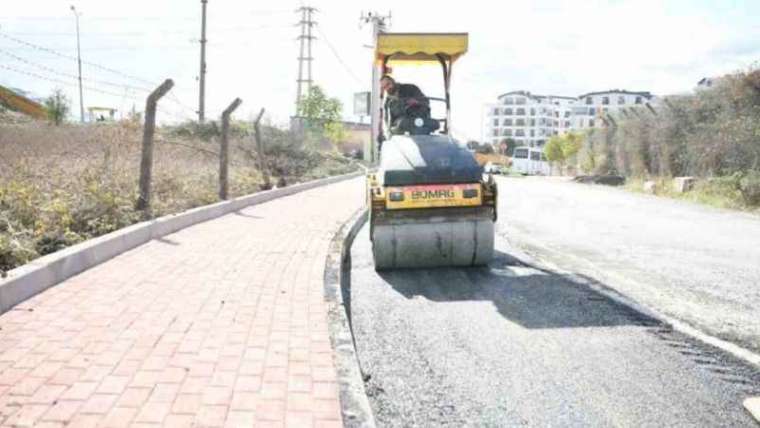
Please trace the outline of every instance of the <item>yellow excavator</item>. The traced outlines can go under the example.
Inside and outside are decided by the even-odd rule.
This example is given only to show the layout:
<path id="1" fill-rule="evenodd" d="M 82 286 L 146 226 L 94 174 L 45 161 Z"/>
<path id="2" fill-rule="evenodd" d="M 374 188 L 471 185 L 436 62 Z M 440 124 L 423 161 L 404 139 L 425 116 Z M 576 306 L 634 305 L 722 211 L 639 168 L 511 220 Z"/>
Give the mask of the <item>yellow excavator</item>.
<path id="1" fill-rule="evenodd" d="M 487 264 L 492 258 L 494 249 L 494 227 L 497 217 L 497 187 L 492 175 L 486 174 L 466 146 L 451 136 L 450 86 L 452 66 L 468 49 L 468 35 L 464 33 L 379 33 L 375 51 L 375 65 L 383 76 L 395 68 L 410 64 L 423 63 L 440 65 L 443 73 L 444 97 L 427 99 L 445 103 L 445 118 L 418 117 L 405 118 L 405 127 L 395 126 L 382 95 L 377 103 L 384 110 L 377 115 L 381 134 L 380 162 L 376 171 L 368 174 L 367 184 L 370 236 L 372 243 L 374 263 L 376 270 L 440 266 L 470 266 Z"/>
<path id="2" fill-rule="evenodd" d="M 47 116 L 45 107 L 38 103 L 11 90 L 5 87 L 0 85 L 0 104 L 10 109 L 37 119 L 45 119 Z"/>

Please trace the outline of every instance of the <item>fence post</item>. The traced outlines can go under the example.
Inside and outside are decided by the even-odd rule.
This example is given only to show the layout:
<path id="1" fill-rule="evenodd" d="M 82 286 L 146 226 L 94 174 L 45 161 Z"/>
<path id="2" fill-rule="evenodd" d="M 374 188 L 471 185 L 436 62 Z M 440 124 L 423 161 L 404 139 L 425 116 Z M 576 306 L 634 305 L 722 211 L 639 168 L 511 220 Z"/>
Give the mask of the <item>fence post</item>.
<path id="1" fill-rule="evenodd" d="M 139 191 L 139 196 L 136 205 L 136 209 L 144 212 L 145 217 L 150 217 L 151 191 L 152 161 L 153 159 L 153 139 L 155 131 L 155 125 L 157 102 L 161 98 L 175 85 L 172 79 L 167 79 L 149 95 L 146 102 L 144 132 L 142 144 L 142 154 L 140 168 Z"/>
<path id="2" fill-rule="evenodd" d="M 242 102 L 241 98 L 236 98 L 222 113 L 221 145 L 220 156 L 219 189 L 219 198 L 222 200 L 226 200 L 228 196 L 228 161 L 229 143 L 228 138 L 230 117 L 233 111 L 238 108 Z"/>
<path id="3" fill-rule="evenodd" d="M 262 174 L 264 181 L 262 186 L 262 190 L 267 190 L 272 188 L 271 182 L 267 166 L 266 165 L 264 150 L 264 145 L 262 139 L 259 125 L 265 111 L 263 107 L 254 121 L 254 127 L 256 143 L 256 147 L 259 163 L 259 168 Z"/>

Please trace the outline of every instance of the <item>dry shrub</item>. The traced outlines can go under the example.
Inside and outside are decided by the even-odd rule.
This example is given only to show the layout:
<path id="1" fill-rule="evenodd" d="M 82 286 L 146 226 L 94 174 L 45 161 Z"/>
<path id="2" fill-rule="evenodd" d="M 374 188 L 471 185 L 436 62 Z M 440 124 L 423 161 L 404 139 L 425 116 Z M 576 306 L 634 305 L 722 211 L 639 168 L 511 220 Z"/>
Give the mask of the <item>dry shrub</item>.
<path id="1" fill-rule="evenodd" d="M 756 67 L 722 77 L 712 88 L 698 90 L 693 95 L 667 96 L 657 101 L 653 111 L 642 106 L 613 115 L 615 126 L 591 132 L 587 136 L 580 160 L 585 169 L 600 169 L 614 171 L 630 177 L 649 178 L 694 175 L 699 178 L 734 177 L 726 179 L 733 182 L 735 177 L 746 177 L 744 187 L 733 189 L 741 192 L 744 204 L 760 206 L 760 199 L 755 197 L 756 177 L 760 172 L 760 68 Z M 729 192 L 725 186 L 711 186 L 708 193 L 722 189 Z"/>
<path id="2" fill-rule="evenodd" d="M 96 236 L 111 232 L 139 221 L 143 216 L 133 208 L 137 197 L 142 129 L 132 123 L 50 126 L 39 123 L 0 123 L 0 274 L 37 257 Z M 157 130 L 154 157 L 153 176 L 152 215 L 159 216 L 218 201 L 218 136 L 210 125 L 199 129 L 167 128 Z M 268 147 L 269 167 L 276 181 L 281 175 L 289 183 L 355 170 L 358 166 L 339 156 L 304 149 L 284 131 L 267 129 L 267 137 L 277 136 Z M 230 144 L 230 196 L 234 197 L 259 191 L 262 181 L 250 132 L 241 125 L 233 128 Z"/>

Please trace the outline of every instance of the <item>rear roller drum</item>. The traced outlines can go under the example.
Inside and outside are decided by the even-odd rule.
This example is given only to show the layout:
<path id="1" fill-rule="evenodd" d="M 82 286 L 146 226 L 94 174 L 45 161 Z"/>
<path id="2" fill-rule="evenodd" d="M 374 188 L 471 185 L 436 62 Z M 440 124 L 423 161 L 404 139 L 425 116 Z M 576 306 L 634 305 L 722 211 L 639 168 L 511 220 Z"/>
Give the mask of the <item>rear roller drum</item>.
<path id="1" fill-rule="evenodd" d="M 489 218 L 465 221 L 450 221 L 427 223 L 372 225 L 373 256 L 376 269 L 406 268 L 445 266 L 470 266 L 485 265 L 492 259 L 494 248 L 494 223 Z"/>

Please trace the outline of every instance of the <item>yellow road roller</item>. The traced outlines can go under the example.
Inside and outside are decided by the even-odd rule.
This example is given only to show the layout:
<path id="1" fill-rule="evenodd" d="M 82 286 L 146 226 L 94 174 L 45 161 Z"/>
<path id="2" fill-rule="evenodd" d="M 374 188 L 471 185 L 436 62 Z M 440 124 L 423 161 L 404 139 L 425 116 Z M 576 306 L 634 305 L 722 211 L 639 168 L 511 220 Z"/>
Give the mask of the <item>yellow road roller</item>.
<path id="1" fill-rule="evenodd" d="M 389 94 L 380 94 L 378 117 L 379 167 L 367 177 L 370 235 L 372 243 L 374 263 L 376 270 L 441 266 L 473 266 L 486 264 L 492 259 L 494 248 L 494 227 L 497 217 L 497 186 L 490 174 L 486 174 L 466 146 L 451 137 L 450 86 L 452 65 L 467 51 L 468 35 L 461 33 L 379 33 L 375 52 L 375 65 L 382 75 L 388 75 L 391 69 L 418 62 L 441 64 L 445 98 L 429 98 L 425 101 L 439 101 L 445 104 L 445 118 L 431 118 L 428 110 L 416 108 L 421 103 L 395 99 L 396 105 L 416 107 L 400 114 L 389 111 L 394 105 L 388 101 Z"/>

